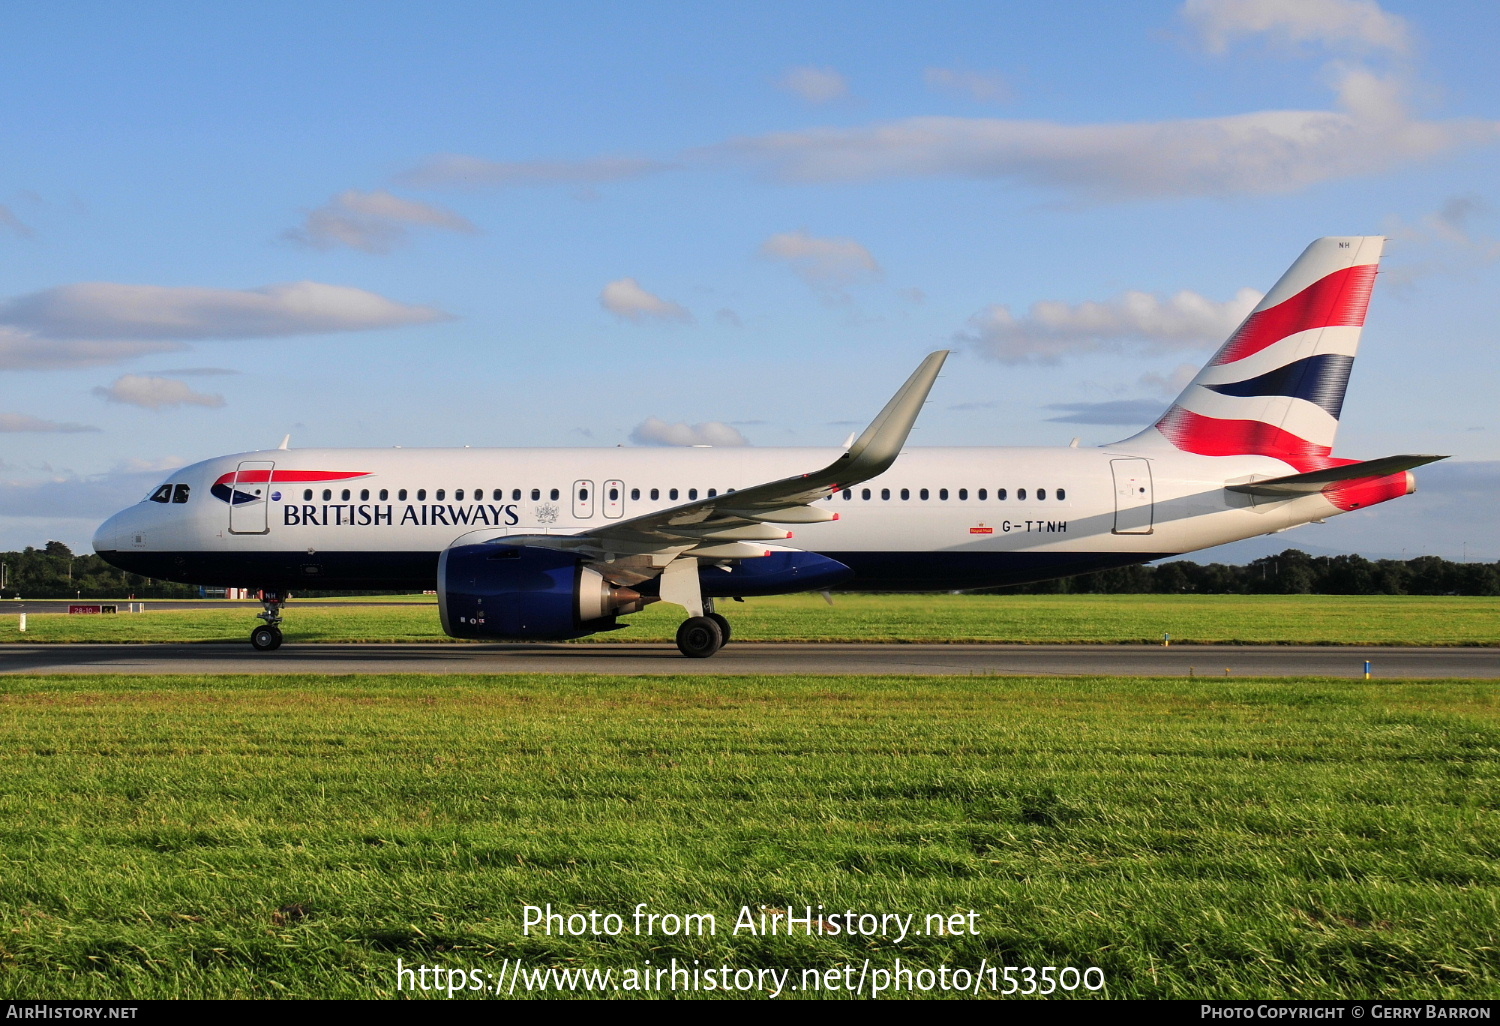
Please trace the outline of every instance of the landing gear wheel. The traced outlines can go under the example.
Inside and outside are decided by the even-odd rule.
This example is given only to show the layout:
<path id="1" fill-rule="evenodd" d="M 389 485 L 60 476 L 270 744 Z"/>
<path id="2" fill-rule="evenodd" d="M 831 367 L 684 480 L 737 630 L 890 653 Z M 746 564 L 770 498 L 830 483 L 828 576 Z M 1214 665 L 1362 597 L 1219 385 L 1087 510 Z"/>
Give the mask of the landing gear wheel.
<path id="1" fill-rule="evenodd" d="M 723 616 L 714 612 L 706 612 L 706 617 L 712 620 L 719 626 L 722 638 L 721 645 L 727 645 L 731 639 L 732 630 L 729 621 Z"/>
<path id="2" fill-rule="evenodd" d="M 724 636 L 716 620 L 707 616 L 690 618 L 682 623 L 677 632 L 676 638 L 677 646 L 682 654 L 690 658 L 706 658 L 711 656 L 721 648 L 724 642 Z"/>
<path id="3" fill-rule="evenodd" d="M 253 629 L 251 636 L 251 645 L 258 651 L 273 651 L 279 648 L 283 642 L 283 634 L 276 626 L 264 625 Z"/>

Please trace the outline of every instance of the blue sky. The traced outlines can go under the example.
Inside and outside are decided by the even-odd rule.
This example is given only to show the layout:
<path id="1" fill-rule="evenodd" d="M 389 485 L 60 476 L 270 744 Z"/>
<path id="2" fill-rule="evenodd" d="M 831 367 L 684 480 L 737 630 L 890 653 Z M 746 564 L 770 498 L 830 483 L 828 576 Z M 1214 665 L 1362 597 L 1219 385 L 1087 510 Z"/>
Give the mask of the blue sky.
<path id="1" fill-rule="evenodd" d="M 294 445 L 836 444 L 874 412 L 925 351 L 957 349 L 915 436 L 919 444 L 1099 444 L 1139 429 L 1312 238 L 1333 233 L 1392 236 L 1344 412 L 1338 455 L 1447 452 L 1465 467 L 1422 472 L 1420 495 L 1284 539 L 1335 550 L 1500 558 L 1493 512 L 1500 490 L 1497 428 L 1500 87 L 1492 68 L 1500 11 L 1494 3 L 1378 4 L 1365 0 L 1196 0 L 1137 4 L 551 4 L 11 5 L 2 11 L 0 204 L 0 546 L 86 541 L 95 524 L 175 464 L 292 439 Z"/>

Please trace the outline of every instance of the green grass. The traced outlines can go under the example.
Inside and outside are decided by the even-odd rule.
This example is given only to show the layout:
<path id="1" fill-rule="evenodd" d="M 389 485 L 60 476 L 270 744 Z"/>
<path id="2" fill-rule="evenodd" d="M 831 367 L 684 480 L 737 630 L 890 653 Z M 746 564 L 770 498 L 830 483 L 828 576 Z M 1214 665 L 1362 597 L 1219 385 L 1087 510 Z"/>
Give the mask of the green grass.
<path id="1" fill-rule="evenodd" d="M 1082 595 L 1055 596 L 880 595 L 838 595 L 832 608 L 818 595 L 794 595 L 720 603 L 720 610 L 732 619 L 736 638 L 745 641 L 881 642 L 1160 643 L 1163 633 L 1171 633 L 1174 644 L 1232 643 L 1402 645 L 1500 645 L 1500 599 L 1487 597 Z M 256 605 L 236 604 L 222 610 L 168 611 L 150 603 L 146 614 L 107 616 L 30 615 L 26 634 L 18 634 L 16 617 L 0 615 L 0 643 L 155 641 L 242 641 L 255 624 Z M 284 628 L 290 642 L 400 641 L 445 642 L 435 605 L 342 608 L 292 601 Z M 589 638 L 586 643 L 671 641 L 683 614 L 679 608 L 659 603 L 628 619 L 631 628 Z"/>
<path id="2" fill-rule="evenodd" d="M 1112 997 L 1500 997 L 1500 695 L 1491 684 L 974 678 L 236 677 L 10 677 L 0 698 L 0 997 L 393 996 L 397 961 L 496 972 L 506 957 L 539 966 L 620 968 L 698 958 L 703 966 L 823 968 L 870 960 L 877 966 L 1076 965 L 1102 968 Z M 911 937 L 904 946 L 832 936 L 759 938 L 726 932 L 738 907 L 819 905 L 833 911 L 977 913 L 979 936 Z M 521 907 L 549 903 L 565 910 L 715 912 L 721 933 L 705 938 L 523 936 Z"/>

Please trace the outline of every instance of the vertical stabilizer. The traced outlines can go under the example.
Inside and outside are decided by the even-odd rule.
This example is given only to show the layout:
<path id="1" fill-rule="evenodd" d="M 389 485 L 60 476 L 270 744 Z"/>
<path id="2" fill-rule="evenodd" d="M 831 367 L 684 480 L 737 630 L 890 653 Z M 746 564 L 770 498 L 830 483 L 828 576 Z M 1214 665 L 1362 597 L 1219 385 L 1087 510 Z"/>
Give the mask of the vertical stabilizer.
<path id="1" fill-rule="evenodd" d="M 1211 456 L 1256 454 L 1279 458 L 1302 472 L 1328 466 L 1342 406 L 1385 239 L 1376 237 L 1323 237 L 1309 246 L 1155 425 L 1123 444 L 1169 444 L 1182 451 Z"/>

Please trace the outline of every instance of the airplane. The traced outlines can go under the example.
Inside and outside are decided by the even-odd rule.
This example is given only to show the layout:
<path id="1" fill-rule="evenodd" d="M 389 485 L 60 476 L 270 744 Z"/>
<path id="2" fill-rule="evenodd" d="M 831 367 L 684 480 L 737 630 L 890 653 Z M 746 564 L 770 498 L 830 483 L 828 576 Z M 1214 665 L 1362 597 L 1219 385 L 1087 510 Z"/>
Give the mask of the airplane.
<path id="1" fill-rule="evenodd" d="M 1092 448 L 903 447 L 948 353 L 932 352 L 846 451 L 791 448 L 388 449 L 283 447 L 222 456 L 176 470 L 144 499 L 107 520 L 93 537 L 95 552 L 118 568 L 144 576 L 207 585 L 252 583 L 264 604 L 250 641 L 258 652 L 280 648 L 284 605 L 294 589 L 436 590 L 442 627 L 451 637 L 488 640 L 565 640 L 628 627 L 622 618 L 660 600 L 686 612 L 675 639 L 683 656 L 709 658 L 730 639 L 731 627 L 715 601 L 850 586 L 865 590 L 971 590 L 1038 581 L 1150 561 L 1287 529 L 1413 493 L 1415 467 L 1446 457 L 1408 454 L 1359 462 L 1330 455 L 1385 238 L 1328 237 L 1311 244 L 1155 424 L 1122 441 Z"/>

